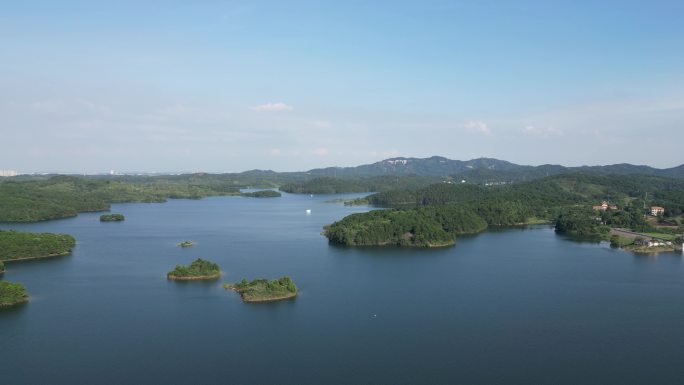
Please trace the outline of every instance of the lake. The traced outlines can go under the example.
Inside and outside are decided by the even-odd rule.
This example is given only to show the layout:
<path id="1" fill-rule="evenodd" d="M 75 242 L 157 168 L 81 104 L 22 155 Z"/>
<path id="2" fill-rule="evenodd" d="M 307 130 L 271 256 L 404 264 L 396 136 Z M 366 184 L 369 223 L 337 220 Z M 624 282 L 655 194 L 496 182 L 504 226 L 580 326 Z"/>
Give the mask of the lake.
<path id="1" fill-rule="evenodd" d="M 99 223 L 99 213 L 86 213 L 74 218 L 31 224 L 0 224 L 1 229 L 71 233 L 78 241 L 72 256 L 8 264 L 4 280 L 24 283 L 32 298 L 28 305 L 0 311 L 0 382 L 4 384 L 239 383 L 352 384 L 680 384 L 684 354 L 684 272 L 681 255 L 639 256 L 600 244 L 574 242 L 556 235 L 549 226 L 499 230 L 459 239 L 456 246 L 442 249 L 350 248 L 331 246 L 321 234 L 323 225 L 368 207 L 349 207 L 326 201 L 362 195 L 315 196 L 283 194 L 282 198 L 213 197 L 201 200 L 172 200 L 163 204 L 115 204 L 112 211 L 127 216 L 123 223 Z M 235 292 L 222 289 L 221 283 L 262 277 L 273 278 L 290 275 L 302 292 L 295 300 L 263 304 L 244 304 Z M 214 282 L 172 282 L 164 277 L 177 263 L 186 264 L 199 256 L 219 263 L 226 276 Z M 190 249 L 175 246 L 183 239 L 197 241 Z"/>

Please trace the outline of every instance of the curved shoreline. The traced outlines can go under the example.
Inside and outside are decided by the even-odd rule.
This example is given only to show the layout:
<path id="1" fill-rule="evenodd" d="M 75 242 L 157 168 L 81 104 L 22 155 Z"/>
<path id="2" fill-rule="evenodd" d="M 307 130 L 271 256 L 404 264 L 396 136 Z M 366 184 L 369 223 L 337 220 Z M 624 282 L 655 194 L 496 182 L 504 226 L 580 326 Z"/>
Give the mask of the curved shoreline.
<path id="1" fill-rule="evenodd" d="M 200 276 L 199 276 L 178 277 L 174 275 L 167 275 L 167 279 L 170 280 L 188 281 L 197 280 L 212 280 L 220 278 L 221 274 L 222 273 L 218 273 L 214 275 Z"/>
<path id="2" fill-rule="evenodd" d="M 5 308 L 13 307 L 14 306 L 21 305 L 25 304 L 29 302 L 29 297 L 27 296 L 20 301 L 16 301 L 11 303 L 0 303 L 0 309 Z"/>
<path id="3" fill-rule="evenodd" d="M 239 294 L 244 303 L 259 303 L 272 302 L 294 298 L 298 295 L 298 291 L 294 293 L 289 293 L 281 296 L 264 298 L 260 297 L 261 298 L 255 298 L 251 299 L 245 298 L 245 295 L 235 287 L 231 285 L 224 285 L 225 290 L 232 290 Z"/>
<path id="4" fill-rule="evenodd" d="M 42 256 L 31 257 L 27 257 L 8 259 L 3 259 L 0 261 L 4 262 L 8 262 L 23 261 L 27 260 L 46 259 L 56 257 L 60 257 L 69 255 L 73 252 L 70 251 L 68 252 L 51 254 Z"/>

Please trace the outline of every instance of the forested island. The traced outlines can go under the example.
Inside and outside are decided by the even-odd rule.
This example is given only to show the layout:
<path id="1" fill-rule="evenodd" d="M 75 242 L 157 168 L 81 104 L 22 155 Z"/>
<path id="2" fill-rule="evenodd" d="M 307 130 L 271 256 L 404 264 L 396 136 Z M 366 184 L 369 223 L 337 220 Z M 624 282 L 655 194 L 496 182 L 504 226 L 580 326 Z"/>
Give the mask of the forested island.
<path id="1" fill-rule="evenodd" d="M 177 246 L 182 247 L 184 248 L 193 246 L 194 245 L 194 241 L 183 241 L 179 243 L 178 242 Z"/>
<path id="2" fill-rule="evenodd" d="M 102 222 L 113 222 L 124 221 L 125 219 L 124 215 L 120 214 L 104 214 L 106 215 L 101 215 L 99 219 Z"/>
<path id="3" fill-rule="evenodd" d="M 423 247 L 435 247 L 453 244 L 458 235 L 480 232 L 491 226 L 511 226 L 542 223 L 555 223 L 557 232 L 574 236 L 590 237 L 609 240 L 611 228 L 618 227 L 645 232 L 681 234 L 684 228 L 675 226 L 669 229 L 656 228 L 645 220 L 645 206 L 653 204 L 664 207 L 667 214 L 676 221 L 684 209 L 684 181 L 661 177 L 632 175 L 628 176 L 577 173 L 558 175 L 523 183 L 497 186 L 483 186 L 461 183 L 443 183 L 417 189 L 390 190 L 367 196 L 366 201 L 374 205 L 393 208 L 352 215 L 325 227 L 325 234 L 331 243 L 354 246 L 378 246 L 389 245 Z M 615 210 L 595 211 L 592 205 L 602 200 L 617 202 Z"/>
<path id="4" fill-rule="evenodd" d="M 5 281 L 0 281 L 0 308 L 4 307 L 8 307 L 28 302 L 29 297 L 24 286 L 19 283 L 13 283 Z"/>
<path id="5" fill-rule="evenodd" d="M 241 193 L 241 196 L 245 197 L 262 198 L 271 198 L 280 197 L 283 195 L 277 191 L 271 190 L 260 190 L 260 191 Z"/>
<path id="6" fill-rule="evenodd" d="M 171 280 L 210 280 L 219 278 L 221 273 L 218 265 L 210 261 L 199 258 L 187 266 L 177 265 L 172 271 L 167 274 L 167 278 Z"/>
<path id="7" fill-rule="evenodd" d="M 49 233 L 40 233 L 22 232 L 11 230 L 0 230 L 0 261 L 31 259 L 58 256 L 68 255 L 72 250 L 75 245 L 75 239 L 71 236 L 67 234 Z"/>
<path id="8" fill-rule="evenodd" d="M 298 290 L 291 278 L 286 276 L 275 280 L 255 279 L 250 282 L 244 279 L 240 282 L 233 284 L 224 284 L 223 288 L 233 290 L 239 293 L 244 302 L 266 302 L 282 300 L 296 297 Z"/>

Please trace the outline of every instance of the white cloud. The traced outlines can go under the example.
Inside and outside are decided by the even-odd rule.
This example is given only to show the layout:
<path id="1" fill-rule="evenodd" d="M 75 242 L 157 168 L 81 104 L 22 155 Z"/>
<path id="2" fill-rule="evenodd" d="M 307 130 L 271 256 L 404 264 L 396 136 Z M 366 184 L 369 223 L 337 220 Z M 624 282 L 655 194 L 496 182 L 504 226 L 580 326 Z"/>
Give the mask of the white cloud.
<path id="1" fill-rule="evenodd" d="M 524 134 L 532 136 L 547 137 L 556 136 L 560 136 L 564 134 L 563 130 L 557 128 L 552 126 L 544 127 L 538 127 L 530 125 L 522 129 Z"/>
<path id="2" fill-rule="evenodd" d="M 278 102 L 276 103 L 268 103 L 251 107 L 251 110 L 256 111 L 279 112 L 293 111 L 293 107 L 282 102 Z"/>
<path id="3" fill-rule="evenodd" d="M 490 128 L 485 122 L 480 121 L 476 121 L 472 120 L 474 121 L 469 121 L 464 124 L 463 127 L 467 130 L 472 132 L 479 133 L 484 135 L 491 136 L 492 132 Z"/>

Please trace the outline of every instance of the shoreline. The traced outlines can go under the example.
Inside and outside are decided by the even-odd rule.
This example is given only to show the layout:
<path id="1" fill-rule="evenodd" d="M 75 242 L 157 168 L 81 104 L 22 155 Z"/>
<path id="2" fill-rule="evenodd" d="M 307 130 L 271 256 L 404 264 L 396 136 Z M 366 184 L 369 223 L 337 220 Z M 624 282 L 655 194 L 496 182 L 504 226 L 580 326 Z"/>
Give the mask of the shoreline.
<path id="1" fill-rule="evenodd" d="M 167 275 L 167 279 L 170 280 L 186 281 L 199 280 L 212 280 L 217 279 L 221 277 L 221 273 L 219 273 L 215 275 L 201 276 L 179 277 L 178 277 L 174 275 Z"/>
<path id="2" fill-rule="evenodd" d="M 29 298 L 28 296 L 26 297 L 20 301 L 18 301 L 11 303 L 0 303 L 0 309 L 13 307 L 14 306 L 21 305 L 25 304 L 29 302 Z"/>
<path id="3" fill-rule="evenodd" d="M 530 222 L 525 222 L 508 225 L 493 224 L 488 226 L 480 231 L 459 233 L 454 235 L 454 239 L 445 243 L 429 243 L 425 245 L 418 245 L 412 244 L 404 245 L 389 241 L 380 243 L 370 244 L 349 244 L 333 241 L 327 235 L 327 227 L 328 225 L 324 226 L 323 230 L 320 234 L 328 238 L 328 243 L 337 246 L 346 247 L 375 248 L 379 247 L 384 248 L 389 248 L 393 247 L 417 249 L 433 249 L 450 247 L 458 245 L 457 244 L 460 237 L 475 236 L 489 231 L 509 228 L 511 229 L 524 228 L 530 226 L 548 226 L 553 224 L 549 221 L 532 221 Z"/>
<path id="4" fill-rule="evenodd" d="M 70 251 L 68 252 L 51 254 L 43 256 L 31 257 L 26 257 L 10 259 L 0 259 L 0 261 L 5 262 L 11 262 L 22 261 L 31 260 L 44 259 L 58 257 L 66 256 L 71 254 L 72 252 Z"/>
<path id="5" fill-rule="evenodd" d="M 186 197 L 180 198 L 166 197 L 159 200 L 139 200 L 123 201 L 109 202 L 107 203 L 110 207 L 99 209 L 93 209 L 79 210 L 74 213 L 70 213 L 47 218 L 43 218 L 35 220 L 10 220 L 0 221 L 0 224 L 10 224 L 21 223 L 19 224 L 37 223 L 65 219 L 70 219 L 78 216 L 82 213 L 90 213 L 111 212 L 111 206 L 113 204 L 132 204 L 155 203 L 165 203 L 171 200 L 199 200 L 213 197 L 236 196 L 240 196 L 241 193 L 228 193 L 212 194 L 195 198 Z"/>
<path id="6" fill-rule="evenodd" d="M 282 296 L 265 298 L 250 299 L 246 299 L 243 293 L 239 291 L 236 287 L 232 285 L 226 285 L 223 287 L 227 290 L 232 290 L 239 294 L 243 302 L 248 303 L 258 303 L 273 302 L 282 300 L 291 299 L 297 297 L 298 291 L 295 293 L 290 293 Z"/>

